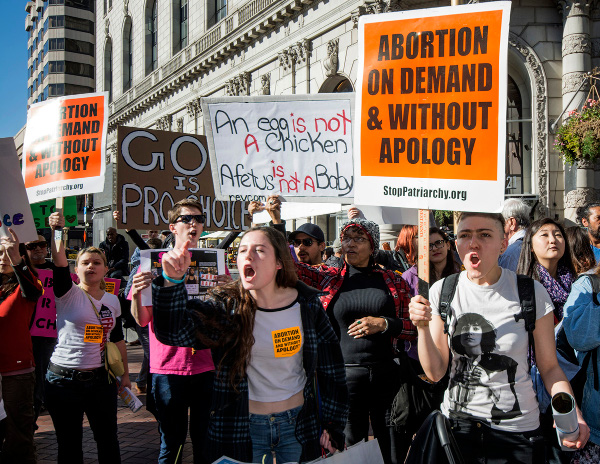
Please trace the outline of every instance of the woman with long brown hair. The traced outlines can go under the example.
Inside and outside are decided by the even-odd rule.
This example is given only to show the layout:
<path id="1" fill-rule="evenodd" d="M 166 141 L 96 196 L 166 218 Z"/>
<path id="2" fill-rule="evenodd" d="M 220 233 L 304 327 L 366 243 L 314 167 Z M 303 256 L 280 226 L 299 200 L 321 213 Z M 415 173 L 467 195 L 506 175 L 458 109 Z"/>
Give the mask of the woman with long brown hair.
<path id="1" fill-rule="evenodd" d="M 208 458 L 212 461 L 224 455 L 243 461 L 262 462 L 265 455 L 275 457 L 277 463 L 310 461 L 320 456 L 320 445 L 330 450 L 343 448 L 344 438 L 343 432 L 347 414 L 347 393 L 343 362 L 339 344 L 321 304 L 318 292 L 299 282 L 285 239 L 278 231 L 268 228 L 253 228 L 246 232 L 240 243 L 237 260 L 240 277 L 236 282 L 214 289 L 208 301 L 188 300 L 183 279 L 191 261 L 188 252 L 189 242 L 162 256 L 163 274 L 152 283 L 155 334 L 162 343 L 197 348 L 212 348 L 216 370 L 215 375 L 207 447 Z M 135 286 L 150 286 L 151 275 L 144 280 L 137 277 Z"/>

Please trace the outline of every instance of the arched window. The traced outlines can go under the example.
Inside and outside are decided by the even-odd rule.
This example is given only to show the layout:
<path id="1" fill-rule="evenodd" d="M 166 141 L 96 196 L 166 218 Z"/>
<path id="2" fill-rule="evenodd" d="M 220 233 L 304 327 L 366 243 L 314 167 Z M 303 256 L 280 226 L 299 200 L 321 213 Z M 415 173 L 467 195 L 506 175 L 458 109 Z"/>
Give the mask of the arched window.
<path id="1" fill-rule="evenodd" d="M 112 74 L 113 70 L 112 53 L 112 42 L 110 38 L 108 38 L 105 45 L 104 60 L 104 91 L 109 91 L 109 102 L 112 102 L 112 96 L 113 78 Z"/>
<path id="2" fill-rule="evenodd" d="M 188 30 L 189 32 L 188 23 L 188 0 L 177 0 L 173 2 L 173 54 L 176 54 L 188 45 Z"/>
<path id="3" fill-rule="evenodd" d="M 122 67 L 123 71 L 123 92 L 124 92 L 130 89 L 132 85 L 133 75 L 133 61 L 132 22 L 130 17 L 126 17 L 123 30 L 123 63 Z"/>
<path id="4" fill-rule="evenodd" d="M 158 14 L 157 16 L 158 8 L 158 0 L 148 0 L 146 6 L 145 29 L 145 53 L 146 75 L 157 69 L 158 59 Z"/>

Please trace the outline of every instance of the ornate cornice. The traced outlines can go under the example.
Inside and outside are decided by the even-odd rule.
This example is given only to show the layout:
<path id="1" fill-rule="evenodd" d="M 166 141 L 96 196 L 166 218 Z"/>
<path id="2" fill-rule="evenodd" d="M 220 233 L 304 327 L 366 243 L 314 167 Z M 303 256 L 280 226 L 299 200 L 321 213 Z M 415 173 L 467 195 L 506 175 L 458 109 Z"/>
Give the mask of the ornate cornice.
<path id="1" fill-rule="evenodd" d="M 375 14 L 398 11 L 401 11 L 407 8 L 403 4 L 402 0 L 364 0 L 363 5 L 360 6 L 352 12 L 351 18 L 354 24 L 354 28 L 358 26 L 358 17 L 369 14 Z"/>
<path id="2" fill-rule="evenodd" d="M 226 92 L 228 96 L 246 96 L 250 95 L 250 91 L 251 75 L 249 72 L 244 72 L 226 81 Z"/>
<path id="3" fill-rule="evenodd" d="M 168 114 L 159 118 L 156 122 L 156 126 L 157 130 L 170 131 L 171 131 L 172 119 L 173 119 L 172 115 Z"/>
<path id="4" fill-rule="evenodd" d="M 325 73 L 327 77 L 332 77 L 336 75 L 338 70 L 338 64 L 339 42 L 339 38 L 330 40 L 327 44 L 327 57 L 323 63 L 325 69 Z"/>
<path id="5" fill-rule="evenodd" d="M 534 115 L 532 140 L 536 140 L 536 158 L 538 174 L 538 189 L 539 201 L 537 209 L 540 215 L 547 216 L 549 209 L 549 176 L 548 172 L 549 158 L 548 129 L 549 125 L 548 120 L 548 99 L 547 82 L 542 62 L 532 48 L 516 34 L 509 32 L 509 46 L 518 53 L 522 59 L 533 81 L 532 87 L 534 106 Z"/>
<path id="6" fill-rule="evenodd" d="M 583 72 L 573 72 L 563 76 L 562 83 L 562 95 L 577 91 L 582 81 L 587 79 L 587 73 Z M 586 83 L 582 88 L 581 86 L 581 91 L 586 91 L 590 83 Z"/>
<path id="7" fill-rule="evenodd" d="M 569 16 L 589 16 L 590 12 L 590 7 L 592 2 L 588 0 L 558 0 L 557 5 L 559 11 L 563 16 L 563 18 L 567 18 Z"/>
<path id="8" fill-rule="evenodd" d="M 278 55 L 280 65 L 283 69 L 284 72 L 291 71 L 295 65 L 303 64 L 308 61 L 311 55 L 310 42 L 308 39 L 304 39 L 282 50 Z"/>
<path id="9" fill-rule="evenodd" d="M 200 103 L 200 99 L 196 98 L 186 104 L 186 108 L 189 116 L 190 118 L 195 119 L 200 113 L 201 115 L 202 109 Z"/>
<path id="10" fill-rule="evenodd" d="M 562 56 L 564 57 L 570 54 L 577 53 L 591 53 L 591 42 L 589 34 L 572 34 L 563 38 L 562 49 Z"/>

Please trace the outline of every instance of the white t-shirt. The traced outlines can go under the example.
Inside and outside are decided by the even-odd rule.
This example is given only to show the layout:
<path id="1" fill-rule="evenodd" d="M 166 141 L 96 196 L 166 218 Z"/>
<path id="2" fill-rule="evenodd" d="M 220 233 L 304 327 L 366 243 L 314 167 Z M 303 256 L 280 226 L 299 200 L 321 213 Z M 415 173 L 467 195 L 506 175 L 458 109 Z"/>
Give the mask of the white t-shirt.
<path id="1" fill-rule="evenodd" d="M 102 319 L 103 334 L 101 343 L 94 342 L 98 337 L 99 320 L 85 292 L 74 283 L 68 292 L 60 298 L 56 298 L 57 322 L 58 341 L 51 358 L 51 362 L 64 367 L 76 369 L 94 369 L 103 366 L 103 350 L 110 333 L 115 326 L 115 319 L 121 315 L 121 309 L 117 296 L 106 292 L 100 300 L 90 297 Z"/>
<path id="2" fill-rule="evenodd" d="M 470 281 L 464 270 L 461 274 L 448 316 L 449 344 L 452 354 L 449 386 L 445 393 L 441 409 L 444 415 L 487 422 L 492 428 L 512 432 L 524 432 L 534 430 L 539 427 L 539 413 L 537 400 L 528 370 L 528 336 L 523 319 L 516 321 L 514 316 L 521 312 L 518 293 L 516 273 L 503 268 L 499 281 L 489 286 L 480 286 Z M 536 320 L 553 311 L 553 305 L 547 291 L 539 282 L 535 281 Z M 430 291 L 430 301 L 433 315 L 439 315 L 438 307 L 442 284 L 441 280 L 433 285 Z"/>
<path id="3" fill-rule="evenodd" d="M 252 348 L 250 361 L 247 370 L 249 389 L 249 399 L 262 402 L 274 402 L 288 399 L 303 389 L 306 382 L 306 376 L 303 365 L 302 349 L 304 344 L 304 335 L 300 309 L 300 305 L 296 301 L 287 307 L 272 310 L 256 309 L 253 333 L 255 342 Z"/>

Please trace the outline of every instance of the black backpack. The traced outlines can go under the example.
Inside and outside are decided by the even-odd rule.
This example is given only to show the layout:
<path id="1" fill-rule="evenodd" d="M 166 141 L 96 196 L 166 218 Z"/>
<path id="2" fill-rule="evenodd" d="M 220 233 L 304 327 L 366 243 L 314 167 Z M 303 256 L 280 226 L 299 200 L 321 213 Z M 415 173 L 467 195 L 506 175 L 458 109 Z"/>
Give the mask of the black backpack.
<path id="1" fill-rule="evenodd" d="M 517 282 L 521 311 L 514 316 L 517 323 L 520 319 L 524 319 L 529 339 L 529 349 L 533 356 L 535 347 L 534 348 L 533 332 L 535 328 L 536 314 L 534 283 L 533 279 L 524 275 L 517 275 Z M 451 303 L 454 297 L 460 274 L 456 273 L 445 278 L 443 282 L 440 296 L 439 307 L 440 315 L 444 323 L 444 333 L 448 335 L 448 326 L 447 319 Z M 529 370 L 531 369 L 530 356 L 528 356 Z"/>

